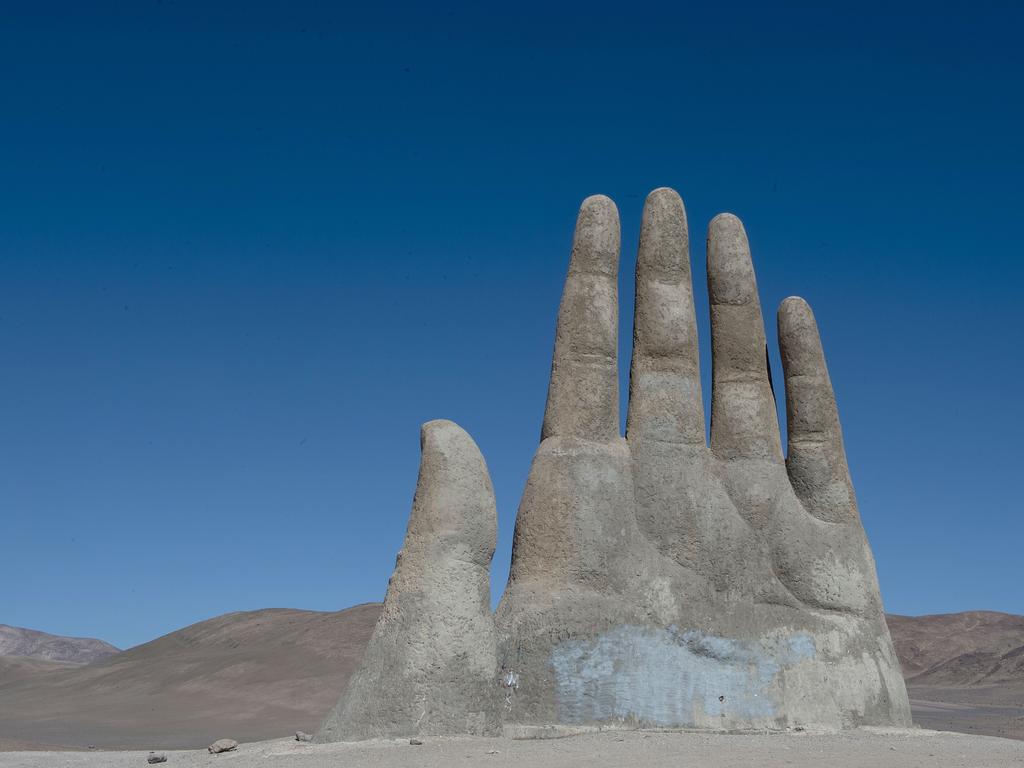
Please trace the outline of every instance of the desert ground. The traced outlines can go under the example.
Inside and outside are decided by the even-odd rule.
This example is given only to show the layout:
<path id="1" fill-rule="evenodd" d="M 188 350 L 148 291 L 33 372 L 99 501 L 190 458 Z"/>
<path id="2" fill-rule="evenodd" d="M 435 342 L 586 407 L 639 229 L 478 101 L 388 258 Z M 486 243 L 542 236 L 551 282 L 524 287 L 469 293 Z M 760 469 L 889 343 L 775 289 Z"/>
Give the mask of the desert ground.
<path id="1" fill-rule="evenodd" d="M 694 766 L 705 768 L 736 768 L 755 765 L 764 768 L 1008 768 L 1024 765 L 1024 741 L 921 730 L 889 730 L 871 729 L 828 734 L 797 733 L 769 735 L 734 735 L 681 732 L 602 732 L 548 740 L 514 740 L 502 738 L 463 738 L 425 739 L 421 746 L 402 741 L 317 745 L 281 740 L 243 744 L 235 751 L 212 756 L 204 751 L 167 752 L 167 766 L 198 766 L 229 765 L 235 768 L 325 768 L 329 766 L 372 766 L 376 768 L 449 768 L 453 766 L 529 766 L 533 768 L 618 768 L 635 765 L 651 768 Z M 0 766 L 14 768 L 124 768 L 146 765 L 147 752 L 132 751 L 94 752 L 9 752 L 0 754 Z"/>
<path id="2" fill-rule="evenodd" d="M 923 728 L 995 736 L 1020 740 L 1024 738 L 1024 686 L 986 688 L 982 686 L 943 687 L 939 686 L 916 685 L 910 683 L 908 687 L 914 723 Z"/>
<path id="3" fill-rule="evenodd" d="M 0 662 L 0 766 L 110 766 L 143 764 L 148 750 L 199 750 L 220 737 L 241 741 L 239 751 L 213 757 L 204 751 L 170 752 L 169 763 L 191 765 L 226 760 L 235 766 L 264 765 L 436 765 L 519 762 L 530 765 L 679 765 L 683 755 L 687 765 L 942 766 L 1024 765 L 1024 640 L 1024 617 L 988 612 L 919 617 L 889 616 L 889 623 L 908 684 L 918 731 L 865 730 L 836 734 L 739 735 L 648 732 L 607 732 L 541 742 L 500 739 L 428 739 L 422 747 L 396 742 L 341 746 L 300 744 L 288 738 L 297 730 L 313 732 L 350 677 L 380 611 L 376 602 L 336 612 L 273 609 L 228 614 L 199 623 L 123 652 L 105 644 L 6 631 Z"/>

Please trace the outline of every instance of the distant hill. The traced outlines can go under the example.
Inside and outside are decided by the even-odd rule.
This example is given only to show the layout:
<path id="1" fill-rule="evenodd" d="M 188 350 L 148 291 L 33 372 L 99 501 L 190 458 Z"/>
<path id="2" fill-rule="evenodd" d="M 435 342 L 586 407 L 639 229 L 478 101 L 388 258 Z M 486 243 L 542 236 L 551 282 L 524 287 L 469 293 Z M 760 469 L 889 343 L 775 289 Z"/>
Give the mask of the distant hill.
<path id="1" fill-rule="evenodd" d="M 980 683 L 985 676 L 993 676 L 991 681 L 1024 680 L 1024 671 L 1019 664 L 1024 653 L 1024 616 L 985 611 L 969 612 L 914 617 L 895 615 L 886 616 L 906 680 L 917 683 L 966 685 Z"/>
<path id="2" fill-rule="evenodd" d="M 333 613 L 280 609 L 232 613 L 195 624 L 84 667 L 52 662 L 0 659 L 0 744 L 6 741 L 115 748 L 197 748 L 223 737 L 246 741 L 286 736 L 298 729 L 312 731 L 343 689 L 370 636 L 380 611 L 380 604 L 366 604 Z"/>
<path id="3" fill-rule="evenodd" d="M 90 638 L 64 637 L 39 631 L 0 624 L 0 656 L 24 657 L 52 661 L 70 662 L 78 664 L 85 664 L 94 662 L 118 653 L 120 649 L 104 641 Z"/>

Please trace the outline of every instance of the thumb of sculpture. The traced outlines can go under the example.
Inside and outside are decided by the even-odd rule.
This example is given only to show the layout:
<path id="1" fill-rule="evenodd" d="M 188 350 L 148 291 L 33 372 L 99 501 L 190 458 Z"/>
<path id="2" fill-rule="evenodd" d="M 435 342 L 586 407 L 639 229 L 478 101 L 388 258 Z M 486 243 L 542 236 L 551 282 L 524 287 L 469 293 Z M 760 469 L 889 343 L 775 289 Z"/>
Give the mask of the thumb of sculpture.
<path id="1" fill-rule="evenodd" d="M 451 734 L 493 735 L 499 731 L 499 718 L 494 701 L 496 646 L 494 624 L 490 609 L 490 565 L 496 543 L 497 516 L 493 489 L 484 459 L 471 437 L 452 421 L 430 421 L 422 427 L 420 472 L 404 545 L 398 556 L 381 615 L 361 661 L 344 694 L 323 722 L 316 739 L 320 742 Z"/>

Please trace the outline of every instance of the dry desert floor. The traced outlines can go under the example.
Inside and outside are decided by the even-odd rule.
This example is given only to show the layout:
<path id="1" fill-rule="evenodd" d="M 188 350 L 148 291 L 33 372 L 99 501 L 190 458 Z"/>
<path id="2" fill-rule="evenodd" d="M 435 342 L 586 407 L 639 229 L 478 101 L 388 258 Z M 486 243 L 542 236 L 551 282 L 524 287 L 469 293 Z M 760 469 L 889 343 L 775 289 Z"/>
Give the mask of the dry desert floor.
<path id="1" fill-rule="evenodd" d="M 548 740 L 513 740 L 505 738 L 427 738 L 421 746 L 402 741 L 318 745 L 279 740 L 242 744 L 236 751 L 215 756 L 203 751 L 167 751 L 166 768 L 208 766 L 227 768 L 334 768 L 364 766 L 375 768 L 450 768 L 460 766 L 485 766 L 497 768 L 623 768 L 630 765 L 645 768 L 738 768 L 750 766 L 761 768 L 1011 768 L 1024 765 L 1024 742 L 999 738 L 915 729 L 865 729 L 836 733 L 796 733 L 765 735 L 736 735 L 683 732 L 607 731 Z M 147 768 L 147 752 L 140 751 L 0 752 L 0 768 Z"/>

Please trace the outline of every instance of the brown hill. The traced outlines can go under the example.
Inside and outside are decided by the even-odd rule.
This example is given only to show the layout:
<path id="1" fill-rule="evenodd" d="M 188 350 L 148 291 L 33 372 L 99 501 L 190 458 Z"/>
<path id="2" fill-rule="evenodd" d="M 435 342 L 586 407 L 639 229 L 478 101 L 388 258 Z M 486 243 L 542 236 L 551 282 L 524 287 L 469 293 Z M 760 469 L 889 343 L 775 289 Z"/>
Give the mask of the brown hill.
<path id="1" fill-rule="evenodd" d="M 8 659 L 0 667 L 0 742 L 16 740 L 51 744 L 125 748 L 196 748 L 223 737 L 244 741 L 286 736 L 298 729 L 312 731 L 341 692 L 368 639 L 380 610 L 380 604 L 367 604 L 332 613 L 279 609 L 232 613 L 196 624 L 87 666 L 34 666 Z"/>
<path id="2" fill-rule="evenodd" d="M 37 659 L 85 664 L 94 662 L 118 653 L 119 649 L 108 643 L 97 639 L 59 636 L 39 631 L 0 624 L 0 656 L 28 657 Z"/>
<path id="3" fill-rule="evenodd" d="M 978 653 L 990 656 L 993 662 L 1000 657 L 1024 645 L 1024 616 L 986 611 L 973 611 L 960 613 L 913 617 L 889 614 L 887 620 L 905 677 L 909 681 L 945 665 L 947 675 L 952 675 L 960 685 L 974 682 L 972 670 L 982 668 L 985 664 L 977 657 Z M 955 670 L 963 666 L 963 674 Z M 964 656 L 961 662 L 953 661 Z"/>
<path id="4" fill-rule="evenodd" d="M 988 651 L 977 651 L 964 653 L 935 665 L 911 678 L 908 682 L 914 685 L 970 686 L 1024 683 L 1024 644 L 1004 654 Z"/>

